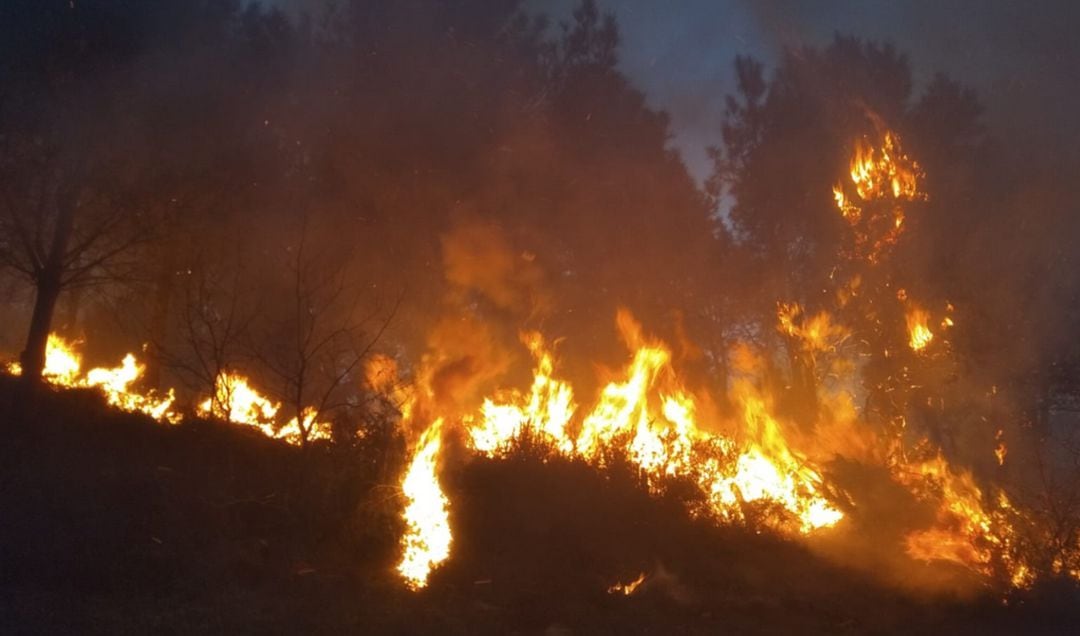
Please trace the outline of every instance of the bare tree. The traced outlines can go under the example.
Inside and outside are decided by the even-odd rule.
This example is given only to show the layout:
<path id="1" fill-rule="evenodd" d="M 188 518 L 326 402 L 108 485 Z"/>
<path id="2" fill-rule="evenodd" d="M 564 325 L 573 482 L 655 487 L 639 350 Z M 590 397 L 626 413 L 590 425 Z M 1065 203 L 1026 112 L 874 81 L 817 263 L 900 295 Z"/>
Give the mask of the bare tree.
<path id="1" fill-rule="evenodd" d="M 228 385 L 219 386 L 219 379 L 233 369 L 244 356 L 243 340 L 257 313 L 254 295 L 251 291 L 251 281 L 243 265 L 244 257 L 238 253 L 228 258 L 214 258 L 203 249 L 194 257 L 192 267 L 182 273 L 181 299 L 175 312 L 166 318 L 176 321 L 168 339 L 152 341 L 151 346 L 161 363 L 177 372 L 187 384 L 200 393 L 208 393 L 211 397 L 211 412 L 222 413 L 230 401 Z"/>
<path id="2" fill-rule="evenodd" d="M 101 171 L 110 169 L 83 153 L 66 152 L 37 140 L 8 138 L 2 150 L 0 228 L 0 263 L 19 273 L 34 288 L 34 304 L 25 345 L 21 355 L 23 375 L 29 382 L 39 381 L 45 358 L 45 348 L 58 298 L 65 290 L 117 280 L 131 274 L 132 261 L 128 257 L 150 238 L 150 225 L 137 200 L 125 198 L 120 180 L 123 175 L 105 177 Z"/>
<path id="3" fill-rule="evenodd" d="M 322 245 L 312 245 L 306 214 L 296 244 L 285 249 L 281 294 L 274 297 L 274 307 L 263 312 L 263 318 L 248 334 L 250 351 L 272 376 L 271 391 L 296 418 L 301 445 L 306 446 L 312 437 L 316 424 L 329 414 L 354 404 L 360 382 L 359 376 L 362 365 L 394 317 L 400 302 L 400 296 L 389 307 L 377 301 L 364 308 L 365 295 L 349 283 L 349 259 Z"/>

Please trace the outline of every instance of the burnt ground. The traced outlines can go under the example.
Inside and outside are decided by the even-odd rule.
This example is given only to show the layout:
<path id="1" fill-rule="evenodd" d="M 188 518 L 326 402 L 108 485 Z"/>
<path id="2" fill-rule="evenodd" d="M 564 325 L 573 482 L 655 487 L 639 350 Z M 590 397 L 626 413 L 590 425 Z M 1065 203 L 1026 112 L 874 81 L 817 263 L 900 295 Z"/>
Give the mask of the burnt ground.
<path id="1" fill-rule="evenodd" d="M 866 574 L 832 566 L 796 544 L 741 528 L 721 528 L 688 519 L 679 497 L 656 498 L 645 495 L 631 472 L 615 468 L 604 474 L 574 462 L 546 461 L 529 451 L 505 461 L 472 460 L 443 477 L 452 499 L 453 555 L 421 593 L 407 592 L 394 572 L 401 502 L 391 484 L 401 468 L 401 451 L 391 436 L 352 448 L 318 447 L 304 453 L 233 426 L 197 421 L 173 428 L 108 410 L 92 392 L 46 392 L 29 404 L 6 377 L 0 385 L 0 633 L 160 634 L 229 633 L 506 634 L 1072 633 L 1080 617 L 1075 590 L 1043 587 L 1006 605 L 991 595 L 972 599 L 920 598 L 878 585 Z M 632 597 L 605 593 L 612 582 L 632 580 L 641 571 L 650 576 Z"/>

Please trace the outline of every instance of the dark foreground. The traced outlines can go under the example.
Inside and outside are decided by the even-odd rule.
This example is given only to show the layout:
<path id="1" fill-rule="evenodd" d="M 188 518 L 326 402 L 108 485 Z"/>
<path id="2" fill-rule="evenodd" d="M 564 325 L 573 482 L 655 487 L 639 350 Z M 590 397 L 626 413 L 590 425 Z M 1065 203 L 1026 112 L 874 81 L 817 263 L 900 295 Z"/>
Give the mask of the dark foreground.
<path id="1" fill-rule="evenodd" d="M 452 496 L 453 556 L 421 593 L 408 592 L 395 574 L 401 501 L 393 485 L 402 466 L 400 445 L 390 433 L 350 448 L 320 447 L 305 453 L 236 428 L 205 421 L 167 428 L 140 417 L 109 412 L 94 395 L 81 392 L 48 393 L 29 406 L 4 378 L 0 391 L 0 633 L 190 634 L 207 633 L 519 634 L 1074 633 L 1080 618 L 1073 591 L 1041 590 L 1006 607 L 996 598 L 922 600 L 877 585 L 861 574 L 831 566 L 796 545 L 765 536 L 688 521 L 678 502 L 649 498 L 617 469 L 605 477 L 572 462 L 542 462 L 526 453 L 514 460 L 464 462 L 444 477 Z M 648 572 L 648 582 L 633 596 L 608 595 L 607 586 Z"/>

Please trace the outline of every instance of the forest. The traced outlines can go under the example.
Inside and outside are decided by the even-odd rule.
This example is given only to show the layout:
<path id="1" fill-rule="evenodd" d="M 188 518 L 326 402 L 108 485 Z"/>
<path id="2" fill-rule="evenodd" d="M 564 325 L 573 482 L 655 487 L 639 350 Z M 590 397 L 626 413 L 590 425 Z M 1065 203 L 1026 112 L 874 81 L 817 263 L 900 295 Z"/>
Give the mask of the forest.
<path id="1" fill-rule="evenodd" d="M 8 0 L 0 5 L 0 625 L 5 633 L 1069 633 L 1080 604 L 1080 159 L 1065 121 L 1058 145 L 1019 147 L 984 114 L 995 97 L 934 69 L 914 68 L 906 50 L 853 33 L 787 47 L 774 62 L 738 54 L 705 180 L 690 174 L 670 119 L 623 68 L 628 44 L 608 3 L 580 0 L 565 11 L 519 0 L 348 0 L 261 4 L 244 0 Z"/>

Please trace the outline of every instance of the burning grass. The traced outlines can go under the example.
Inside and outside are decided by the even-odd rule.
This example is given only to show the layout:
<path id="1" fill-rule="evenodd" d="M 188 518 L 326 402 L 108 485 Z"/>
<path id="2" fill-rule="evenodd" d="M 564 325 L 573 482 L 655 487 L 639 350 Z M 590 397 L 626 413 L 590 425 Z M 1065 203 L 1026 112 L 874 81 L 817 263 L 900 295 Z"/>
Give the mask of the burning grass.
<path id="1" fill-rule="evenodd" d="M 388 499 L 379 459 L 387 457 L 382 446 L 357 447 L 347 452 L 319 446 L 307 453 L 236 426 L 195 419 L 164 428 L 143 415 L 118 413 L 89 389 L 42 394 L 31 410 L 11 380 L 0 378 L 5 485 L 0 497 L 7 513 L 0 525 L 0 553 L 5 564 L 0 619 L 13 630 L 141 632 L 167 627 L 182 632 L 241 631 L 492 634 L 564 629 L 579 633 L 658 633 L 680 626 L 694 634 L 727 630 L 775 633 L 1016 631 L 1022 626 L 1053 629 L 1071 624 L 1075 616 L 1037 590 L 1007 608 L 996 602 L 921 601 L 881 586 L 865 573 L 832 564 L 755 522 L 723 527 L 683 514 L 688 503 L 700 497 L 694 484 L 672 479 L 660 496 L 652 494 L 631 460 L 616 452 L 601 472 L 580 459 L 565 458 L 544 441 L 522 434 L 501 457 L 452 463 L 440 473 L 450 500 L 449 521 L 457 532 L 452 554 L 420 593 L 405 591 L 396 574 L 399 505 Z M 632 594 L 607 594 L 609 586 L 634 580 L 645 577 Z M 451 456 L 465 455 L 464 439 L 449 437 L 442 451 Z"/>

